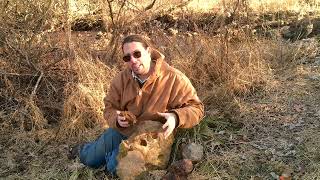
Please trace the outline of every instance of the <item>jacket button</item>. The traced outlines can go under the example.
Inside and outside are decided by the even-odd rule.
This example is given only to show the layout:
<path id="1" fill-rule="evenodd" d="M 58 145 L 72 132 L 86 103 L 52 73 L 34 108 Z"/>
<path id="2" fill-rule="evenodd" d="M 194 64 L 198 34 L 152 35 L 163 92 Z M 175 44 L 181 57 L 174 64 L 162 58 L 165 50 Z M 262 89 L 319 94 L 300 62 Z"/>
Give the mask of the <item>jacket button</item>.
<path id="1" fill-rule="evenodd" d="M 140 90 L 139 89 L 138 95 L 141 96 L 142 95 L 142 91 Z"/>

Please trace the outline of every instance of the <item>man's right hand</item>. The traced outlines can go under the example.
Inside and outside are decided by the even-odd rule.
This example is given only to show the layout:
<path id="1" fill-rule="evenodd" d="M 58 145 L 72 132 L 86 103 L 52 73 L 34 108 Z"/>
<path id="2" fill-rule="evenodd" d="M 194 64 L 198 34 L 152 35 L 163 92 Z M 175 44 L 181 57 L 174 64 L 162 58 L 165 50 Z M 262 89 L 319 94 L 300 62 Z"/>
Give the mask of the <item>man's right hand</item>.
<path id="1" fill-rule="evenodd" d="M 120 111 L 116 111 L 116 112 L 118 116 L 117 117 L 117 121 L 120 126 L 120 127 L 124 127 L 125 128 L 130 126 L 129 123 L 124 116 L 121 116 L 121 112 Z"/>

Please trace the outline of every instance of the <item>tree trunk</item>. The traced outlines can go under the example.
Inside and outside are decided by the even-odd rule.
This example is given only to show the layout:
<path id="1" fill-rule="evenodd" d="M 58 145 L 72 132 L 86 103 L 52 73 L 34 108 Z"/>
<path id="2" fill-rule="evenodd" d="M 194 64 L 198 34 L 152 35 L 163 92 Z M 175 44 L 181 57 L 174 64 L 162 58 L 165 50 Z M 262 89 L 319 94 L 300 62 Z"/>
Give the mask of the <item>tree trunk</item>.
<path id="1" fill-rule="evenodd" d="M 66 0 L 64 1 L 65 5 L 65 26 L 66 42 L 66 50 L 67 52 L 69 57 L 70 57 L 72 49 L 74 48 L 72 48 L 71 33 L 71 25 L 69 19 L 69 15 L 70 7 L 69 0 Z"/>

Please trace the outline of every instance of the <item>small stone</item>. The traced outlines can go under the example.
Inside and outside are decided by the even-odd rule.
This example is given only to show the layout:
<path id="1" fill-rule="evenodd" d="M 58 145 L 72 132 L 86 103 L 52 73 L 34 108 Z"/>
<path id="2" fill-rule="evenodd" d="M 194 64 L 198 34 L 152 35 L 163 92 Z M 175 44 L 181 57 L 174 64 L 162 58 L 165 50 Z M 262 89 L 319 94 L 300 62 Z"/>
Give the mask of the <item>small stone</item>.
<path id="1" fill-rule="evenodd" d="M 189 159 L 194 162 L 197 162 L 201 160 L 203 156 L 203 146 L 199 144 L 194 143 L 190 143 L 184 147 L 182 151 L 182 155 L 184 159 Z"/>

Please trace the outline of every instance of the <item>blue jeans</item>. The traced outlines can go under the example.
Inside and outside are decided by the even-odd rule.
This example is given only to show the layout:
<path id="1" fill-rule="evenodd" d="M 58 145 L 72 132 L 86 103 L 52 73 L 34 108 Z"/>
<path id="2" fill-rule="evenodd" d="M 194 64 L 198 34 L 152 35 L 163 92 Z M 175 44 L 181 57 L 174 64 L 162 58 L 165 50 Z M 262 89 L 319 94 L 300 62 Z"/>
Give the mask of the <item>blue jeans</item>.
<path id="1" fill-rule="evenodd" d="M 117 165 L 116 155 L 117 156 L 119 150 L 119 146 L 122 141 L 127 139 L 127 137 L 121 134 L 117 131 L 115 129 L 109 128 L 95 141 L 86 144 L 81 148 L 80 153 L 80 161 L 84 164 L 90 167 L 94 168 L 98 168 L 106 164 L 106 168 L 109 172 L 114 173 Z"/>

